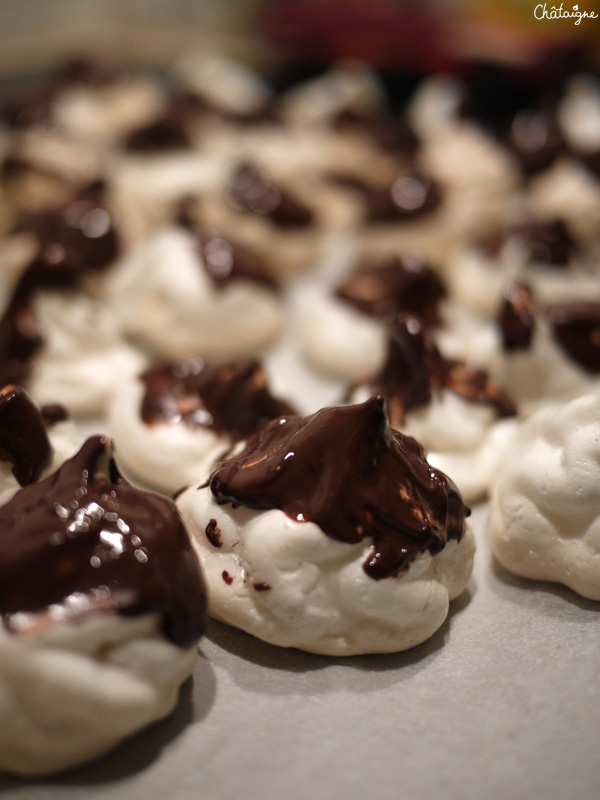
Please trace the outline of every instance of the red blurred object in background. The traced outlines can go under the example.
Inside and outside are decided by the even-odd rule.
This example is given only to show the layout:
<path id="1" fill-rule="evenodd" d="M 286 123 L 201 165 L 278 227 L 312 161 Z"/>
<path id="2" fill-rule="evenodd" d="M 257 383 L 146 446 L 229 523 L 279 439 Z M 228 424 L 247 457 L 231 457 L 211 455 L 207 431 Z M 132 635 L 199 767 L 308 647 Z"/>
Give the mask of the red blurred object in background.
<path id="1" fill-rule="evenodd" d="M 361 59 L 381 69 L 404 69 L 420 73 L 446 71 L 461 72 L 470 61 L 488 61 L 526 72 L 542 70 L 556 58 L 562 60 L 586 50 L 591 61 L 599 41 L 600 19 L 586 19 L 576 26 L 573 20 L 539 20 L 533 15 L 537 0 L 433 0 L 429 2 L 392 2 L 388 0 L 267 0 L 263 5 L 260 17 L 260 31 L 289 56 L 327 64 L 342 59 Z M 581 0 L 581 10 L 597 11 L 598 1 Z"/>

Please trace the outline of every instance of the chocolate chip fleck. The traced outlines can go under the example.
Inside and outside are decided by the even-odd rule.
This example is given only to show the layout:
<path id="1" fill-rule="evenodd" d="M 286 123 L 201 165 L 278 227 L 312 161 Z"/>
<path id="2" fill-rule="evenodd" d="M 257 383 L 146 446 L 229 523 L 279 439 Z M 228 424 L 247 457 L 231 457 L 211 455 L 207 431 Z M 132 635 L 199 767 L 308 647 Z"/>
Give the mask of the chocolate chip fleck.
<path id="1" fill-rule="evenodd" d="M 223 545 L 220 534 L 220 530 L 217 525 L 217 521 L 211 518 L 208 523 L 205 530 L 206 536 L 209 541 L 214 547 L 219 548 Z"/>

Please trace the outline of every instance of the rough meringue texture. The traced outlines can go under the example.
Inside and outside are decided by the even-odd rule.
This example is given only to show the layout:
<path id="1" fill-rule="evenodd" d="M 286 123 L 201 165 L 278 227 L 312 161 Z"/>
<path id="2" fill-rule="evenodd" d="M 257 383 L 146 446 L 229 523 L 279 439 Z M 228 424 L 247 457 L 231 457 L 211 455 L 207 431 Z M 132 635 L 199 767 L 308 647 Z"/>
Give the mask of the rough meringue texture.
<path id="1" fill-rule="evenodd" d="M 340 541 L 356 544 L 368 536 L 375 540 L 363 567 L 370 578 L 381 579 L 401 573 L 418 554 L 428 551 L 434 555 L 442 550 L 448 540 L 462 538 L 465 518 L 469 513 L 452 481 L 429 465 L 419 442 L 390 428 L 383 398 L 377 396 L 360 405 L 324 409 L 308 417 L 284 417 L 270 423 L 249 440 L 241 454 L 218 464 L 210 478 L 210 489 L 219 504 L 231 503 L 258 509 L 279 508 L 296 521 L 314 522 L 329 536 Z"/>
<path id="2" fill-rule="evenodd" d="M 8 630 L 19 631 L 35 624 L 38 615 L 59 619 L 81 618 L 91 612 L 114 611 L 125 615 L 160 614 L 164 634 L 177 645 L 187 648 L 201 636 L 205 625 L 206 599 L 203 578 L 193 549 L 174 505 L 165 498 L 133 487 L 120 476 L 112 459 L 112 444 L 106 437 L 94 436 L 87 440 L 79 452 L 51 476 L 22 490 L 0 510 L 2 549 L 0 560 L 0 613 Z"/>

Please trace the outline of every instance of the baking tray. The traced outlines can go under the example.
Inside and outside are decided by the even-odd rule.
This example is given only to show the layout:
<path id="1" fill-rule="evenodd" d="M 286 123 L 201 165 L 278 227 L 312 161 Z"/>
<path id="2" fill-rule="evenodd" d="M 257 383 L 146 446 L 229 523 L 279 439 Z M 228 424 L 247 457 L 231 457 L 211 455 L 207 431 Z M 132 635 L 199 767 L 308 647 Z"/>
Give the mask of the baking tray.
<path id="1" fill-rule="evenodd" d="M 512 576 L 494 561 L 486 538 L 488 507 L 485 503 L 473 508 L 472 523 L 478 540 L 474 571 L 466 591 L 453 603 L 446 623 L 430 640 L 409 651 L 393 655 L 330 658 L 272 646 L 211 620 L 193 677 L 184 685 L 175 714 L 124 743 L 103 759 L 62 776 L 35 781 L 0 777 L 0 795 L 21 800 L 56 800 L 100 798 L 210 800 L 283 798 L 287 800 L 388 798 L 396 800 L 506 800 L 598 800 L 600 781 L 598 750 L 599 720 L 600 606 L 558 585 L 530 582 Z M 316 376 L 301 360 L 293 327 L 281 343 L 265 355 L 267 370 L 277 386 L 306 412 L 336 400 L 342 385 Z M 90 431 L 107 429 L 100 420 L 88 426 Z"/>

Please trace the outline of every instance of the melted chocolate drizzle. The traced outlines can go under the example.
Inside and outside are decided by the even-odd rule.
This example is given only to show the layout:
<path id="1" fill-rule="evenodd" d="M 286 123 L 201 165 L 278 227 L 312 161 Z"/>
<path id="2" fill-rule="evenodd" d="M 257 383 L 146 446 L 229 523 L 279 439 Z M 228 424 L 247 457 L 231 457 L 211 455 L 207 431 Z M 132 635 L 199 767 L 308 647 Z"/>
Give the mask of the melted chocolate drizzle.
<path id="1" fill-rule="evenodd" d="M 545 313 L 552 327 L 555 339 L 570 358 L 588 372 L 595 374 L 600 373 L 600 302 L 573 302 L 554 305 L 546 308 Z"/>
<path id="2" fill-rule="evenodd" d="M 185 206 L 178 216 L 178 224 L 190 231 L 195 237 L 200 254 L 202 263 L 208 275 L 216 286 L 220 288 L 225 286 L 232 280 L 248 280 L 271 289 L 277 289 L 277 284 L 263 260 L 252 250 L 228 238 L 224 238 L 216 232 L 203 229 L 193 221 Z"/>
<path id="3" fill-rule="evenodd" d="M 536 110 L 530 109 L 518 111 L 513 120 L 507 138 L 507 143 L 510 149 L 516 157 L 523 172 L 527 177 L 550 167 L 565 149 L 565 144 L 554 107 L 547 107 Z"/>
<path id="4" fill-rule="evenodd" d="M 71 271 L 77 276 L 89 271 L 103 269 L 117 257 L 119 250 L 119 242 L 113 219 L 104 200 L 105 186 L 102 181 L 97 181 L 82 189 L 67 203 L 59 207 L 25 215 L 18 220 L 13 229 L 14 233 L 26 232 L 34 234 L 39 244 L 39 256 L 52 264 L 52 270 L 61 269 Z"/>
<path id="5" fill-rule="evenodd" d="M 536 263 L 558 267 L 567 266 L 571 258 L 577 251 L 577 243 L 562 220 L 555 220 L 547 223 L 534 222 L 514 227 L 498 236 L 491 237 L 481 243 L 483 250 L 492 256 L 496 256 L 507 241 L 516 240 L 525 253 L 527 262 L 532 264 Z"/>
<path id="6" fill-rule="evenodd" d="M 440 206 L 441 194 L 439 186 L 420 170 L 414 167 L 406 167 L 397 175 L 392 183 L 388 185 L 375 184 L 357 176 L 340 173 L 329 173 L 329 179 L 358 193 L 363 201 L 367 222 L 396 222 L 411 219 L 428 213 Z"/>
<path id="7" fill-rule="evenodd" d="M 357 268 L 335 293 L 338 298 L 349 303 L 362 312 L 378 318 L 392 320 L 400 311 L 413 314 L 432 326 L 440 322 L 440 302 L 447 293 L 441 278 L 417 256 L 412 254 L 402 257 L 394 257 L 375 266 L 367 263 Z"/>
<path id="8" fill-rule="evenodd" d="M 86 272 L 104 269 L 118 254 L 118 241 L 111 217 L 102 204 L 103 183 L 97 182 L 80 191 L 68 204 L 58 208 L 24 216 L 15 225 L 14 232 L 29 232 L 35 235 L 39 244 L 38 253 L 21 274 L 10 300 L 0 320 L 0 384 L 27 382 L 30 360 L 43 343 L 43 337 L 34 318 L 32 300 L 39 290 L 63 290 L 77 287 Z"/>
<path id="9" fill-rule="evenodd" d="M 61 404 L 46 404 L 40 407 L 40 412 L 47 428 L 52 427 L 60 422 L 68 420 L 69 416 L 68 410 Z"/>
<path id="10" fill-rule="evenodd" d="M 20 611 L 29 614 L 48 613 L 51 620 L 58 605 L 60 618 L 79 618 L 93 611 L 114 611 L 126 615 L 157 613 L 162 617 L 162 629 L 167 637 L 182 647 L 191 646 L 203 632 L 206 613 L 206 596 L 199 564 L 175 506 L 165 498 L 133 487 L 120 476 L 112 459 L 112 445 L 105 437 L 96 436 L 89 439 L 75 456 L 69 460 L 53 475 L 20 491 L 0 511 L 0 614 L 8 630 L 21 630 Z"/>
<path id="11" fill-rule="evenodd" d="M 25 486 L 38 480 L 45 467 L 49 464 L 53 451 L 46 429 L 45 419 L 40 411 L 21 387 L 14 385 L 8 385 L 0 389 L 0 460 L 12 462 L 13 474 L 20 486 Z"/>
<path id="12" fill-rule="evenodd" d="M 379 397 L 360 405 L 324 409 L 308 417 L 294 416 L 273 421 L 252 437 L 241 455 L 218 463 L 211 477 L 210 487 L 218 504 L 230 503 L 257 509 L 280 509 L 293 520 L 316 522 L 326 535 L 343 542 L 357 543 L 368 537 L 375 541 L 362 568 L 372 579 L 380 579 L 393 576 L 405 570 L 416 556 L 426 551 L 437 554 L 450 539 L 461 540 L 465 518 L 470 513 L 451 480 L 426 462 L 423 449 L 417 441 L 390 428 L 383 398 Z"/>
<path id="13" fill-rule="evenodd" d="M 226 198 L 229 204 L 238 211 L 250 212 L 267 217 L 279 226 L 285 228 L 300 228 L 310 226 L 313 222 L 313 215 L 310 209 L 303 204 L 287 191 L 273 182 L 253 166 L 249 164 L 242 164 L 235 171 L 226 190 Z"/>
<path id="14" fill-rule="evenodd" d="M 404 422 L 407 411 L 427 404 L 434 393 L 439 393 L 446 388 L 468 401 L 490 406 L 499 418 L 516 415 L 516 408 L 510 399 L 489 377 L 487 373 L 458 360 L 445 358 L 435 345 L 431 335 L 416 317 L 399 317 L 390 336 L 386 362 L 381 373 L 373 382 L 373 392 L 386 398 L 392 427 L 400 427 Z"/>
<path id="15" fill-rule="evenodd" d="M 160 363 L 150 367 L 141 377 L 145 390 L 141 408 L 141 417 L 147 425 L 181 421 L 190 428 L 208 428 L 220 434 L 226 433 L 235 441 L 245 438 L 271 420 L 280 416 L 296 413 L 290 405 L 273 397 L 268 390 L 266 377 L 259 363 L 253 359 L 221 365 L 210 365 L 199 359 L 189 359 L 172 363 Z"/>
<path id="16" fill-rule="evenodd" d="M 594 301 L 573 302 L 543 306 L 536 304 L 529 286 L 522 283 L 513 283 L 508 287 L 500 313 L 499 322 L 504 348 L 509 351 L 517 349 L 528 349 L 531 345 L 537 317 L 544 317 L 550 326 L 555 340 L 566 354 L 576 363 L 589 373 L 596 374 L 600 373 L 600 302 Z"/>
<path id="17" fill-rule="evenodd" d="M 170 113 L 155 120 L 130 134 L 125 142 L 125 149 L 131 152 L 142 153 L 150 153 L 189 148 L 191 143 L 186 130 L 185 117 L 175 106 Z"/>

